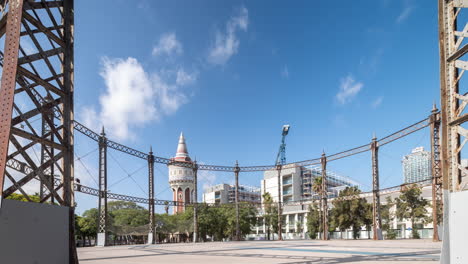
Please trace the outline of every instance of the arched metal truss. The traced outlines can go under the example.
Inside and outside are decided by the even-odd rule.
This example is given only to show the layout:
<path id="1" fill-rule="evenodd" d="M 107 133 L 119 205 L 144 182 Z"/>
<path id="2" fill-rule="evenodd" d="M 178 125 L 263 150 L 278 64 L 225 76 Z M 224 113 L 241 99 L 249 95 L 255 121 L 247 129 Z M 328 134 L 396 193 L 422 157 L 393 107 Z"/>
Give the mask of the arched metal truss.
<path id="1" fill-rule="evenodd" d="M 427 118 L 389 135 L 377 141 L 379 147 L 387 144 L 404 137 L 429 126 L 432 123 L 430 117 Z M 108 147 L 144 160 L 148 160 L 148 154 L 130 147 L 118 143 L 111 140 L 106 140 L 107 147 Z M 372 141 L 371 143 L 337 153 L 326 156 L 328 162 L 359 154 L 371 150 Z M 74 125 L 75 130 L 95 141 L 99 142 L 100 135 L 77 121 L 74 121 L 75 127 Z M 321 164 L 321 158 L 315 158 L 313 159 L 289 163 L 282 165 L 282 169 L 286 169 L 290 168 L 317 165 Z M 198 169 L 202 170 L 230 172 L 235 172 L 236 166 L 213 165 L 205 164 L 198 164 Z M 154 156 L 154 163 L 169 165 L 169 164 L 184 167 L 191 168 L 194 166 L 190 163 L 184 162 L 179 162 L 166 158 Z M 277 169 L 276 165 L 267 165 L 257 166 L 239 166 L 240 172 L 249 172 L 273 170 Z"/>

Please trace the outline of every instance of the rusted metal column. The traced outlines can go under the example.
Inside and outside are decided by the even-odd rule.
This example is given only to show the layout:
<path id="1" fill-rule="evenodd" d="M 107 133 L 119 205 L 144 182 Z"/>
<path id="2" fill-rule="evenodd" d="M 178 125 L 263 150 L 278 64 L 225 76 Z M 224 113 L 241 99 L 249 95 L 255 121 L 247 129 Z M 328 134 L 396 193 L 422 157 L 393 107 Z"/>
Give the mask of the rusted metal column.
<path id="1" fill-rule="evenodd" d="M 277 216 L 278 220 L 278 240 L 283 240 L 282 235 L 282 204 L 281 206 L 282 201 L 282 197 L 281 192 L 282 192 L 281 175 L 282 166 L 283 165 L 280 164 L 276 165 L 277 174 L 278 194 L 277 210 L 278 212 Z"/>
<path id="2" fill-rule="evenodd" d="M 98 206 L 99 212 L 99 222 L 97 238 L 97 246 L 107 246 L 107 216 L 108 212 L 107 203 L 107 139 L 103 128 L 98 144 L 99 146 L 99 202 Z"/>
<path id="3" fill-rule="evenodd" d="M 236 241 L 240 241 L 241 239 L 239 221 L 239 174 L 240 170 L 237 160 L 236 163 L 234 170 L 235 178 L 235 195 L 236 215 Z"/>
<path id="4" fill-rule="evenodd" d="M 74 0 L 65 0 L 63 3 L 63 16 L 62 20 L 63 26 L 63 38 L 64 42 L 63 63 L 62 69 L 63 75 L 63 82 L 65 95 L 63 97 L 62 120 L 63 128 L 63 144 L 66 148 L 63 151 L 63 159 L 62 166 L 63 172 L 62 176 L 63 188 L 63 195 L 64 205 L 69 207 L 69 255 L 70 263 L 78 263 L 74 230 L 75 230 L 75 210 L 74 181 L 74 108 Z"/>
<path id="5" fill-rule="evenodd" d="M 150 147 L 150 151 L 148 157 L 148 175 L 149 193 L 148 191 L 149 197 L 149 225 L 148 244 L 154 244 L 156 235 L 155 228 L 155 211 L 154 190 L 154 156 L 151 148 Z"/>
<path id="6" fill-rule="evenodd" d="M 322 173 L 322 191 L 321 195 L 322 203 L 322 224 L 323 240 L 328 240 L 328 203 L 327 205 L 328 200 L 327 175 L 326 171 L 327 163 L 327 159 L 324 152 L 323 151 L 321 159 Z"/>
<path id="7" fill-rule="evenodd" d="M 382 240 L 381 220 L 380 213 L 380 203 L 379 184 L 379 180 L 378 157 L 378 143 L 376 137 L 374 136 L 371 143 L 372 161 L 372 166 L 373 188 L 373 240 Z"/>
<path id="8" fill-rule="evenodd" d="M 10 0 L 5 35 L 6 33 L 3 58 L 3 64 L 0 93 L 0 177 L 0 206 L 3 196 L 3 190 L 7 156 L 8 154 L 9 140 L 11 127 L 12 113 L 13 108 L 14 94 L 16 83 L 17 66 L 20 37 L 20 33 L 22 17 L 23 0 Z"/>
<path id="9" fill-rule="evenodd" d="M 439 130 L 440 126 L 440 115 L 437 110 L 435 103 L 430 116 L 431 150 L 431 154 L 432 176 L 432 205 L 433 227 L 433 241 L 440 241 L 438 233 L 438 226 L 441 219 L 442 218 L 438 216 L 443 212 L 442 191 L 441 162 L 440 157 L 440 134 Z"/>
<path id="10" fill-rule="evenodd" d="M 195 160 L 193 164 L 194 184 L 194 188 L 193 207 L 194 228 L 193 237 L 193 241 L 195 244 L 198 240 L 198 210 L 197 206 L 198 202 L 197 185 L 197 179 L 198 165 L 196 161 Z"/>
<path id="11" fill-rule="evenodd" d="M 39 194 L 41 203 L 47 201 L 48 193 L 50 196 L 50 201 L 53 205 L 54 201 L 54 195 L 51 194 L 54 189 L 54 162 L 49 167 L 44 169 L 39 172 L 40 176 L 40 189 Z M 47 105 L 50 98 L 48 98 L 49 100 L 43 104 L 44 109 L 42 113 L 43 117 L 42 119 L 41 130 L 42 132 L 41 137 L 48 140 L 52 142 L 54 141 L 54 133 L 51 132 L 56 128 L 54 127 L 50 127 L 49 123 L 45 120 L 53 120 L 54 116 L 53 109 Z M 54 157 L 54 148 L 44 144 L 41 144 L 41 164 L 43 164 Z"/>

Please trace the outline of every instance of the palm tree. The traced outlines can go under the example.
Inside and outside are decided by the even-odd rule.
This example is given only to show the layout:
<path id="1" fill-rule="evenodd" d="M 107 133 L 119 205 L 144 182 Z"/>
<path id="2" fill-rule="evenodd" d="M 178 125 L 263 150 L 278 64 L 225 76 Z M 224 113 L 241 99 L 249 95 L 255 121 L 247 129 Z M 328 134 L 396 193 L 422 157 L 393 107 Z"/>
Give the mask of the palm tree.
<path id="1" fill-rule="evenodd" d="M 312 189 L 314 193 L 319 195 L 321 196 L 323 191 L 322 186 L 322 178 L 321 176 L 319 177 L 315 177 L 312 185 Z M 321 229 L 322 213 L 322 200 L 320 197 L 319 202 L 319 206 L 320 204 L 319 211 L 319 230 Z"/>
<path id="2" fill-rule="evenodd" d="M 272 212 L 272 206 L 273 200 L 269 192 L 267 192 L 262 195 L 263 197 L 264 208 L 265 212 L 264 216 L 265 222 L 267 229 L 267 239 L 270 240 L 271 227 L 272 221 Z"/>

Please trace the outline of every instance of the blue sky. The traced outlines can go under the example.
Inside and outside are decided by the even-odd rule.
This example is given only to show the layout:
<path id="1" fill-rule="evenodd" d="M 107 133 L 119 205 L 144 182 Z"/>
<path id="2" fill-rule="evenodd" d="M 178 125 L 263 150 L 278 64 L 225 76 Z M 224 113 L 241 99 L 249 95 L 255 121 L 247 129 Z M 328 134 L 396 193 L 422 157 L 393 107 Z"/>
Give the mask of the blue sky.
<path id="1" fill-rule="evenodd" d="M 427 117 L 435 100 L 439 106 L 437 4 L 422 0 L 326 1 L 121 1 L 94 1 L 92 9 L 86 1 L 75 2 L 75 118 L 97 130 L 104 124 L 109 138 L 146 152 L 151 144 L 157 156 L 170 157 L 175 154 L 178 137 L 182 130 L 185 134 L 190 155 L 201 162 L 212 164 L 233 165 L 237 159 L 241 165 L 273 164 L 280 142 L 282 124 L 291 124 L 291 130 L 287 140 L 287 162 L 318 157 L 323 150 L 330 154 L 367 143 L 371 140 L 373 133 L 381 137 Z M 110 191 L 144 197 L 148 189 L 145 162 L 110 150 L 109 179 Z M 426 129 L 380 150 L 381 187 L 401 184 L 401 157 L 419 145 L 428 147 L 430 132 Z M 76 155 L 81 156 L 91 153 L 75 164 L 77 177 L 87 184 L 96 187 L 97 175 L 97 144 L 77 134 L 76 139 Z M 370 186 L 370 153 L 329 164 L 329 168 Z M 156 193 L 158 199 L 171 199 L 166 166 L 158 166 L 156 173 Z M 202 173 L 199 188 L 205 185 L 232 181 L 232 175 L 224 173 Z M 77 194 L 78 212 L 98 205 L 95 198 Z M 262 173 L 241 174 L 241 183 L 259 186 Z M 118 165 L 130 173 L 137 171 L 131 178 Z"/>

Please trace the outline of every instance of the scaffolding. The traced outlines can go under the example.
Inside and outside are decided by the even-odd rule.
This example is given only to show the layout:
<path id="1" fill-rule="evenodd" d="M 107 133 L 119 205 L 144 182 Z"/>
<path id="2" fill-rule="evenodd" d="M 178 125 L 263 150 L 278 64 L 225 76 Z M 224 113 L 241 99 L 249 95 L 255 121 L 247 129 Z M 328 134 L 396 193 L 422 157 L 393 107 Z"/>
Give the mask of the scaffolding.
<path id="1" fill-rule="evenodd" d="M 348 177 L 341 175 L 329 170 L 326 171 L 327 177 L 327 192 L 329 195 L 329 197 L 334 197 L 338 195 L 340 191 L 346 187 L 357 187 L 361 189 L 362 185 Z M 322 176 L 322 168 L 314 166 L 309 168 L 303 167 L 301 168 L 302 194 L 303 199 L 308 199 L 321 196 L 319 194 L 314 192 L 313 189 L 314 180 L 317 178 Z"/>
<path id="2" fill-rule="evenodd" d="M 239 186 L 239 202 L 260 203 L 261 203 L 261 193 L 260 188 L 254 186 L 240 185 Z M 228 196 L 228 202 L 231 203 L 235 203 L 235 186 L 231 186 L 229 187 Z"/>

